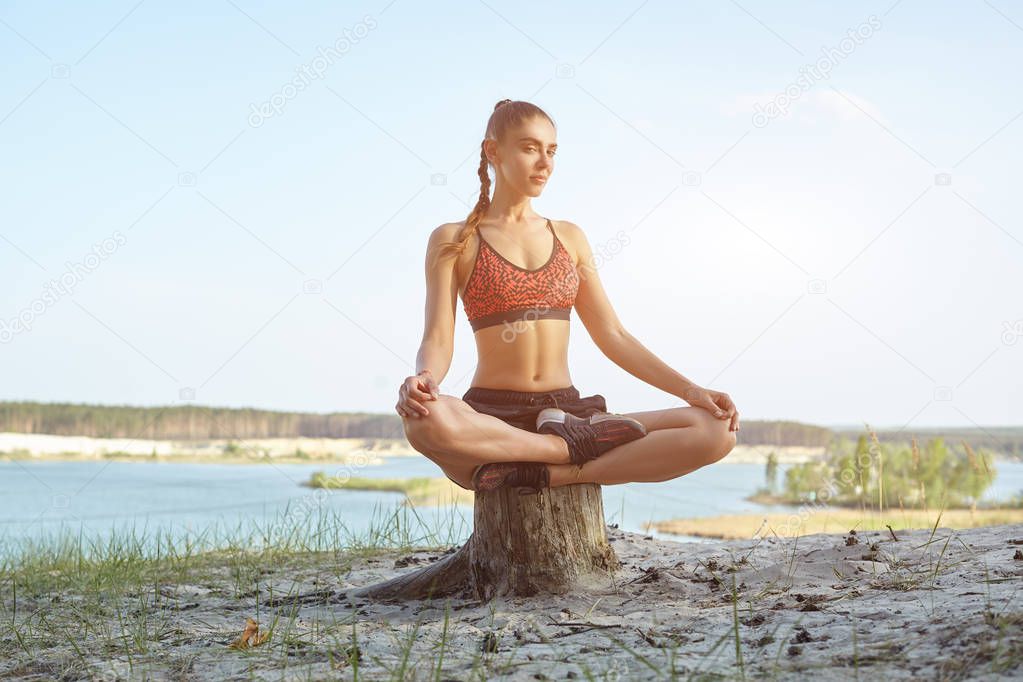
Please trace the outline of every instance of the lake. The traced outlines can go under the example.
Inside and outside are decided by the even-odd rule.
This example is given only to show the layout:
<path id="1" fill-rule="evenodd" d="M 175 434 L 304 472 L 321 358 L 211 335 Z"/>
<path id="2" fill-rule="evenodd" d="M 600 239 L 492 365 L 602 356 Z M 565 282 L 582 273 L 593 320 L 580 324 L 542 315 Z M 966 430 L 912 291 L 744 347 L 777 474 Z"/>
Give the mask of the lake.
<path id="1" fill-rule="evenodd" d="M 25 539 L 38 539 L 68 531 L 86 538 L 105 538 L 112 530 L 133 528 L 148 536 L 158 531 L 176 539 L 195 538 L 207 528 L 243 528 L 321 505 L 336 513 L 350 531 L 359 535 L 397 509 L 403 497 L 400 493 L 343 490 L 319 491 L 302 486 L 316 470 L 334 474 L 338 464 L 237 464 L 107 461 L 0 461 L 0 554 L 8 553 Z M 605 519 L 626 530 L 644 532 L 643 524 L 649 521 L 747 512 L 792 511 L 787 507 L 773 507 L 747 502 L 743 498 L 765 483 L 763 464 L 719 463 L 671 481 L 603 486 Z M 443 475 L 437 466 L 424 457 L 387 457 L 383 464 L 360 466 L 359 476 L 389 478 Z M 462 542 L 472 530 L 472 509 L 469 505 L 446 509 L 418 508 L 417 513 L 431 529 L 456 520 L 453 541 Z M 1023 463 L 998 461 L 998 475 L 984 499 L 1006 499 L 1023 490 Z M 650 531 L 653 536 L 676 539 L 699 540 Z M 786 467 L 780 466 L 780 481 Z"/>

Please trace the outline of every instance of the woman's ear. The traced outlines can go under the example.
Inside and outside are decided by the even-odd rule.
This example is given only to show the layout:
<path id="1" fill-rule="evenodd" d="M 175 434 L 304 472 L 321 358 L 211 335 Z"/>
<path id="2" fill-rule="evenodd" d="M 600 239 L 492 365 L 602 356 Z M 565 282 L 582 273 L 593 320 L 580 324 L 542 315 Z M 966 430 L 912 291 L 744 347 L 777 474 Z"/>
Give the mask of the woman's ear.
<path id="1" fill-rule="evenodd" d="M 496 167 L 498 163 L 498 145 L 496 140 L 488 139 L 484 141 L 484 151 L 489 162 Z"/>

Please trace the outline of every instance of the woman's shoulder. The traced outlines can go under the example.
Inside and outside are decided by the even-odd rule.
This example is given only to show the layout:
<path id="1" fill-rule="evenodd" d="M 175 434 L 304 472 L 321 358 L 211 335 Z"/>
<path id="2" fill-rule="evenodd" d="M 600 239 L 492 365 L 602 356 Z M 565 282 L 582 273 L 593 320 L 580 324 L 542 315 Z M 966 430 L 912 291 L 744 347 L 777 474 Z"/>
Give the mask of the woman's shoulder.
<path id="1" fill-rule="evenodd" d="M 558 238 L 565 246 L 571 254 L 573 262 L 578 263 L 580 259 L 580 254 L 585 252 L 586 237 L 582 229 L 576 223 L 566 220 L 561 220 L 549 219 L 552 225 Z"/>
<path id="2" fill-rule="evenodd" d="M 429 235 L 428 244 L 428 248 L 438 248 L 445 244 L 457 242 L 460 234 L 465 224 L 464 220 L 461 221 L 444 223 L 434 228 Z"/>
<path id="3" fill-rule="evenodd" d="M 563 219 L 552 219 L 550 221 L 554 227 L 559 236 L 563 234 L 571 238 L 574 238 L 583 234 L 583 230 L 575 223 L 571 221 Z"/>
<path id="4" fill-rule="evenodd" d="M 566 220 L 560 220 L 550 219 L 555 230 L 555 234 L 565 243 L 574 246 L 586 240 L 585 234 L 582 229 L 576 223 Z"/>
<path id="5" fill-rule="evenodd" d="M 432 230 L 428 241 L 427 252 L 434 254 L 438 262 L 452 262 L 459 272 L 465 269 L 471 261 L 476 249 L 476 235 L 470 234 L 460 250 L 452 251 L 459 242 L 465 224 L 465 220 L 455 222 L 450 222 L 439 225 Z M 456 257 L 451 259 L 452 254 Z"/>
<path id="6" fill-rule="evenodd" d="M 441 224 L 433 229 L 431 233 L 431 239 L 437 239 L 450 240 L 456 236 L 465 224 L 464 220 L 456 222 L 449 222 Z"/>

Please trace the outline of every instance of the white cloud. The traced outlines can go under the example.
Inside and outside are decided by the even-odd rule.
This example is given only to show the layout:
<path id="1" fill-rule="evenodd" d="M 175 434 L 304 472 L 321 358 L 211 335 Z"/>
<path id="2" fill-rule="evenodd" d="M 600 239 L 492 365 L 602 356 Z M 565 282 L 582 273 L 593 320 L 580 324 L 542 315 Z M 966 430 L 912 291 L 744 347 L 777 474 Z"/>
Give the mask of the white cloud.
<path id="1" fill-rule="evenodd" d="M 724 102 L 719 107 L 719 111 L 726 116 L 753 119 L 754 112 L 772 111 L 768 106 L 774 102 L 782 112 L 774 116 L 770 120 L 789 119 L 812 123 L 831 121 L 846 122 L 864 118 L 864 111 L 876 120 L 888 125 L 878 106 L 864 97 L 843 90 L 840 94 L 827 85 L 820 85 L 803 92 L 794 99 L 787 99 L 783 91 L 739 94 Z"/>
<path id="2" fill-rule="evenodd" d="M 723 114 L 730 117 L 750 117 L 753 113 L 755 104 L 759 103 L 763 104 L 771 100 L 776 94 L 767 91 L 760 93 L 740 94 L 733 97 L 729 100 L 721 103 L 718 110 Z"/>
<path id="3" fill-rule="evenodd" d="M 842 121 L 858 120 L 863 117 L 865 112 L 874 119 L 888 125 L 878 106 L 872 102 L 862 97 L 843 90 L 841 94 L 829 87 L 813 90 L 803 96 L 801 100 L 806 100 L 809 109 L 828 114 Z"/>

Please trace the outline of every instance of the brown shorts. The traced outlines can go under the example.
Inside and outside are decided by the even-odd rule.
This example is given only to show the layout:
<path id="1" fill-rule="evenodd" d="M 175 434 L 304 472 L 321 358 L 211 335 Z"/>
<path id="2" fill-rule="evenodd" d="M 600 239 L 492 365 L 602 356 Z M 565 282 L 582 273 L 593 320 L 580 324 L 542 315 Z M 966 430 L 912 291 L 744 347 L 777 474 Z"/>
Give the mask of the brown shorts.
<path id="1" fill-rule="evenodd" d="M 608 412 L 605 397 L 599 394 L 585 397 L 581 397 L 577 388 L 573 385 L 564 388 L 540 392 L 528 392 L 478 387 L 470 387 L 461 399 L 478 412 L 494 416 L 515 427 L 536 433 L 536 420 L 540 411 L 549 407 L 556 407 L 576 416 L 585 418 L 595 414 Z"/>
<path id="2" fill-rule="evenodd" d="M 608 412 L 604 396 L 597 394 L 583 398 L 576 387 L 569 387 L 543 392 L 530 392 L 474 387 L 469 388 L 462 399 L 477 411 L 497 417 L 512 425 L 536 433 L 535 421 L 540 411 L 548 407 L 556 407 L 576 416 L 588 417 L 594 414 Z"/>

